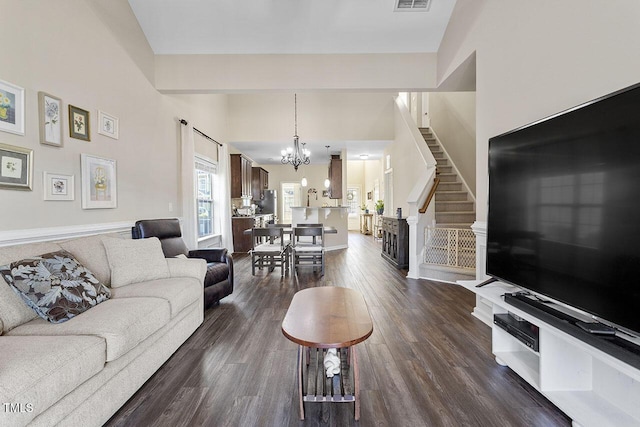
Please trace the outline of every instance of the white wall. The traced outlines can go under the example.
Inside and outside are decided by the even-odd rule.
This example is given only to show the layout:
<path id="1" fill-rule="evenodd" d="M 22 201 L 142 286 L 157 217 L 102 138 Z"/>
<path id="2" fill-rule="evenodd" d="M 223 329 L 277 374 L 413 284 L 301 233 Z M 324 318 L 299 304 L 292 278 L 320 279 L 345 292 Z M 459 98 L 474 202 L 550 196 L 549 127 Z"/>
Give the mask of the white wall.
<path id="1" fill-rule="evenodd" d="M 226 132 L 226 95 L 174 96 L 161 95 L 152 85 L 150 71 L 153 59 L 141 32 L 135 30 L 130 9 L 126 0 L 111 0 L 107 2 L 74 0 L 46 1 L 28 0 L 22 1 L 0 0 L 4 33 L 11 35 L 10 42 L 3 42 L 1 79 L 26 88 L 26 134 L 22 136 L 0 132 L 0 142 L 34 150 L 34 191 L 16 191 L 0 189 L 0 230 L 8 230 L 130 221 L 141 218 L 179 216 L 178 174 L 180 126 L 176 119 L 183 117 L 215 137 Z M 114 209 L 85 210 L 81 209 L 80 158 L 81 152 L 117 160 L 118 207 Z M 44 91 L 63 99 L 63 148 L 40 145 L 39 140 L 37 101 L 37 91 Z M 42 171 L 75 175 L 75 201 L 43 201 Z M 69 103 L 87 110 L 91 113 L 91 143 L 68 137 L 67 107 Z M 116 140 L 97 134 L 97 109 L 103 110 L 119 118 L 120 138 Z"/>
<path id="2" fill-rule="evenodd" d="M 543 0 L 534 3 L 522 0 L 506 2 L 495 0 L 458 0 L 438 54 L 438 76 L 440 82 L 474 52 L 476 53 L 477 117 L 476 193 L 478 221 L 485 221 L 487 213 L 487 150 L 488 138 L 638 82 L 640 74 L 640 57 L 636 43 L 640 38 L 640 2 L 633 0 L 616 0 L 614 6 L 595 0 Z"/>
<path id="3" fill-rule="evenodd" d="M 429 94 L 429 114 L 432 128 L 464 179 L 475 195 L 476 175 L 476 96 L 475 92 L 434 92 Z"/>

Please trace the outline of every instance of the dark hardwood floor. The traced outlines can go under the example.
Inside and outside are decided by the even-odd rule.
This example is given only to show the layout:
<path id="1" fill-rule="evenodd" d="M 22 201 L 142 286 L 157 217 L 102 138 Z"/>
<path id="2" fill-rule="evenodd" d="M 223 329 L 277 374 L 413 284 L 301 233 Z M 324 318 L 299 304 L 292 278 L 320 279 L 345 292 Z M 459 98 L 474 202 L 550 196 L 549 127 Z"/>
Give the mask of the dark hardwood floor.
<path id="1" fill-rule="evenodd" d="M 349 249 L 328 252 L 324 278 L 307 270 L 299 275 L 280 277 L 279 269 L 271 273 L 261 270 L 252 278 L 249 256 L 235 256 L 235 292 L 205 314 L 205 321 L 193 335 L 133 397 L 107 422 L 108 426 L 421 426 L 569 426 L 571 420 L 509 369 L 496 364 L 492 355 L 490 328 L 470 315 L 475 299 L 472 293 L 456 285 L 406 278 L 406 271 L 394 269 L 380 257 L 380 245 L 370 236 L 350 232 Z M 296 346 L 283 336 L 280 325 L 295 291 L 314 286 L 344 286 L 363 292 L 374 323 L 374 334 L 365 342 L 358 345 L 361 382 L 361 421 L 354 422 L 354 404 L 305 403 L 306 421 L 298 419 L 296 377 Z"/>

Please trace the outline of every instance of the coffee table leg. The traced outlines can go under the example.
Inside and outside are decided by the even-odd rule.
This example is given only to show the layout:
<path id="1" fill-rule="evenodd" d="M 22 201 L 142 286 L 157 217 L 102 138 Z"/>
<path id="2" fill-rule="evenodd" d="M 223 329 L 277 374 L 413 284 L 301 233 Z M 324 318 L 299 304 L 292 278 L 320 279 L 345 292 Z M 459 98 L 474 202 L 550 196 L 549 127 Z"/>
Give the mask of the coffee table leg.
<path id="1" fill-rule="evenodd" d="M 299 403 L 299 409 L 300 419 L 304 421 L 304 414 L 303 391 L 303 374 L 302 376 L 303 368 L 303 350 L 304 352 L 303 346 L 300 345 L 298 348 L 298 364 L 297 362 L 298 370 L 298 381 Z"/>
<path id="2" fill-rule="evenodd" d="M 360 399 L 359 376 L 359 370 L 356 352 L 356 347 L 351 345 L 350 349 L 352 360 L 353 371 L 354 377 L 354 387 L 355 409 L 355 419 L 357 422 L 360 418 Z"/>

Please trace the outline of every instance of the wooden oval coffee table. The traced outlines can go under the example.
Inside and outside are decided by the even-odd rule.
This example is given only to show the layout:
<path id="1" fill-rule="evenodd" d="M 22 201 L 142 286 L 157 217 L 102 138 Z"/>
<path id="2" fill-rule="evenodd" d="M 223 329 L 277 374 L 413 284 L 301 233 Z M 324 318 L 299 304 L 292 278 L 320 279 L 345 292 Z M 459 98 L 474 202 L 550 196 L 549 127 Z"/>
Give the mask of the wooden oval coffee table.
<path id="1" fill-rule="evenodd" d="M 304 419 L 304 402 L 355 402 L 355 420 L 360 419 L 359 385 L 359 372 L 355 345 L 367 339 L 373 333 L 373 324 L 362 294 L 352 289 L 331 286 L 305 289 L 296 293 L 293 298 L 282 324 L 282 332 L 290 340 L 298 344 L 298 382 L 300 419 Z M 330 348 L 337 348 L 341 363 L 341 373 L 331 378 L 326 378 L 323 363 L 325 351 Z M 306 354 L 306 364 L 303 368 L 303 354 Z"/>

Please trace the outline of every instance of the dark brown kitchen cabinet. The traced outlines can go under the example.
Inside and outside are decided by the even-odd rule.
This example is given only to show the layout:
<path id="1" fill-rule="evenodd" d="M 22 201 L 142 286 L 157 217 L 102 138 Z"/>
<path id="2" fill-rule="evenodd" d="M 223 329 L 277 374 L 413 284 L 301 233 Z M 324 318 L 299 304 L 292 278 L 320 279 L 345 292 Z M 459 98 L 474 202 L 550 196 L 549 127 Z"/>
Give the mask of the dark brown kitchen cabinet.
<path id="1" fill-rule="evenodd" d="M 329 170 L 328 177 L 330 182 L 329 191 L 329 199 L 342 199 L 342 161 L 339 155 L 332 155 L 329 165 Z"/>
<path id="2" fill-rule="evenodd" d="M 248 158 L 241 154 L 231 154 L 230 157 L 231 181 L 231 198 L 251 198 L 251 191 L 252 171 L 251 162 Z"/>
<path id="3" fill-rule="evenodd" d="M 255 217 L 232 217 L 232 229 L 234 252 L 249 252 L 252 248 L 252 238 L 251 234 L 244 234 L 245 230 L 253 228 L 255 224 Z"/>
<path id="4" fill-rule="evenodd" d="M 253 200 L 262 200 L 264 197 L 264 190 L 269 188 L 268 174 L 269 175 L 268 171 L 260 167 L 252 167 L 252 196 Z"/>

